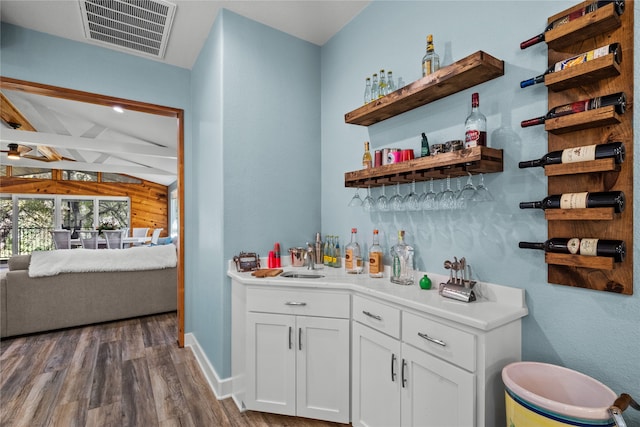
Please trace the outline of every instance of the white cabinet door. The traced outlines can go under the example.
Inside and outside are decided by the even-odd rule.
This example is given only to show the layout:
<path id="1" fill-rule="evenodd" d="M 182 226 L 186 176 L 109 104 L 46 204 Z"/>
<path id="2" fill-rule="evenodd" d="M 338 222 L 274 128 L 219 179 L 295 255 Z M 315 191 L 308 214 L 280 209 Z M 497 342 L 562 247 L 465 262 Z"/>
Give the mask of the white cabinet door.
<path id="1" fill-rule="evenodd" d="M 427 426 L 450 427 L 466 427 L 475 425 L 475 375 L 455 366 L 434 357 L 422 351 L 403 343 L 402 348 L 402 354 L 401 381 L 405 380 L 402 390 L 402 427 L 423 427 Z"/>
<path id="2" fill-rule="evenodd" d="M 399 341 L 359 323 L 353 322 L 352 358 L 353 392 L 352 406 L 353 410 L 352 422 L 354 426 L 383 427 L 396 426 L 400 425 L 400 391 L 401 387 L 400 366 L 400 353 L 401 347 Z"/>
<path id="3" fill-rule="evenodd" d="M 341 319 L 298 316 L 296 320 L 297 364 L 297 415 L 299 416 L 343 423 L 349 423 L 349 410 L 350 388 L 349 366 L 350 362 L 349 353 L 350 343 L 349 320 Z"/>
<path id="4" fill-rule="evenodd" d="M 248 409 L 288 415 L 295 415 L 296 411 L 295 404 L 295 371 L 296 357 L 295 316 L 257 313 L 247 313 L 247 343 L 246 347 L 247 355 L 247 382 L 245 403 Z"/>

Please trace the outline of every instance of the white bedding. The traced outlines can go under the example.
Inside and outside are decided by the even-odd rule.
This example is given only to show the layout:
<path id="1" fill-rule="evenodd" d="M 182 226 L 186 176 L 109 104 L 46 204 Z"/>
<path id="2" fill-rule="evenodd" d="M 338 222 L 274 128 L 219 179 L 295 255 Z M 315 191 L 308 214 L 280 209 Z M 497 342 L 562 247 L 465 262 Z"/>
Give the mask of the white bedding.
<path id="1" fill-rule="evenodd" d="M 32 253 L 28 273 L 29 277 L 40 277 L 53 276 L 61 273 L 78 272 L 103 272 L 149 270 L 160 269 L 175 267 L 177 263 L 176 247 L 170 244 L 165 245 L 146 247 L 135 247 L 119 250 L 101 249 L 97 250 L 85 249 L 78 249 L 43 251 L 36 251 Z"/>

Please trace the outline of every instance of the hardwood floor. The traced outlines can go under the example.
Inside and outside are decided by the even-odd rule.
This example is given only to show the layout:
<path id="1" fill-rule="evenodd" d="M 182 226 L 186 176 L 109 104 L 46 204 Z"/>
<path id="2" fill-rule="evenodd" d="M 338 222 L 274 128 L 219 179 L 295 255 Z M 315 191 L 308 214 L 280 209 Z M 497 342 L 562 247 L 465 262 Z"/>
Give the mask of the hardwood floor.
<path id="1" fill-rule="evenodd" d="M 176 343 L 176 314 L 170 313 L 22 337 L 5 339 L 0 342 L 0 427 L 35 427 L 110 426 L 163 427 L 186 426 L 202 427 L 223 426 L 290 426 L 313 427 L 345 426 L 334 423 L 248 411 L 240 413 L 232 399 L 217 400 L 208 385 L 190 349 L 178 347 Z"/>

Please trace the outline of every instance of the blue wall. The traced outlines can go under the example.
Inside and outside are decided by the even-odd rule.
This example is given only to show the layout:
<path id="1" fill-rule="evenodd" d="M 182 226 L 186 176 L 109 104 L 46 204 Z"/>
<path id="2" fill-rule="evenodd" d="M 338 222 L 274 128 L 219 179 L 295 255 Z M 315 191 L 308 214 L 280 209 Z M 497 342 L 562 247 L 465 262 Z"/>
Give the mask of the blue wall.
<path id="1" fill-rule="evenodd" d="M 485 1 L 451 2 L 440 1 L 414 2 L 375 1 L 322 47 L 322 230 L 347 238 L 351 227 L 357 226 L 361 240 L 370 245 L 372 228 L 379 228 L 386 249 L 393 244 L 398 228 L 407 229 L 407 240 L 416 247 L 417 266 L 421 269 L 444 274 L 443 260 L 465 256 L 482 280 L 526 289 L 529 316 L 523 321 L 523 358 L 562 365 L 583 372 L 605 383 L 615 391 L 640 396 L 640 290 L 637 285 L 633 297 L 548 284 L 543 252 L 517 249 L 518 240 L 543 241 L 548 234 L 542 212 L 522 211 L 517 207 L 520 201 L 539 200 L 546 195 L 546 180 L 541 169 L 518 170 L 517 161 L 538 158 L 546 152 L 546 135 L 542 127 L 521 129 L 518 122 L 546 113 L 547 107 L 546 88 L 542 85 L 520 90 L 519 81 L 542 73 L 547 64 L 545 43 L 520 51 L 519 42 L 541 32 L 549 16 L 571 6 L 576 2 Z M 355 191 L 343 187 L 344 172 L 361 169 L 363 141 L 371 141 L 371 150 L 383 147 L 419 147 L 420 133 L 425 131 L 432 143 L 463 138 L 463 122 L 470 111 L 471 92 L 479 91 L 481 111 L 487 116 L 490 146 L 504 149 L 504 173 L 485 175 L 485 181 L 496 199 L 495 203 L 462 212 L 371 214 L 346 206 Z M 505 75 L 499 78 L 369 127 L 344 124 L 343 114 L 362 105 L 364 79 L 381 68 L 392 69 L 395 76 L 409 83 L 419 78 L 425 35 L 434 34 L 435 48 L 446 65 L 481 49 L 505 61 Z M 638 155 L 640 151 L 640 135 L 636 125 L 635 139 L 636 155 L 635 200 L 639 200 Z M 635 56 L 635 96 L 639 92 L 640 55 Z M 635 9 L 635 47 L 640 46 L 639 11 Z M 636 208 L 634 239 L 627 244 L 639 243 L 640 230 Z M 634 276 L 638 278 L 640 263 L 636 250 Z M 400 192 L 407 194 L 409 185 L 403 185 Z M 638 111 L 633 111 L 635 123 L 639 123 Z M 417 184 L 419 192 L 425 191 L 423 184 Z M 387 197 L 395 190 L 386 189 Z M 374 189 L 376 198 L 382 190 Z"/>
<path id="2" fill-rule="evenodd" d="M 194 187 L 197 203 L 192 206 L 198 231 L 190 245 L 194 251 L 189 263 L 194 279 L 189 283 L 188 330 L 193 332 L 220 376 L 224 378 L 231 376 L 230 347 L 231 318 L 230 281 L 226 276 L 227 261 L 242 251 L 254 251 L 265 257 L 276 241 L 280 241 L 284 257 L 286 248 L 302 245 L 313 238 L 320 225 L 320 103 L 320 48 L 225 10 L 219 16 L 193 70 L 193 156 L 196 178 Z"/>

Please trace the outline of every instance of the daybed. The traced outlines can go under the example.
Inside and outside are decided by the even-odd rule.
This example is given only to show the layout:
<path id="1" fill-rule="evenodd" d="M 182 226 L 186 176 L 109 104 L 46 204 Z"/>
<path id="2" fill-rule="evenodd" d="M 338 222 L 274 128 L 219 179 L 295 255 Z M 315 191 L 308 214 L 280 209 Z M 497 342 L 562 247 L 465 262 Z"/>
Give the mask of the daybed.
<path id="1" fill-rule="evenodd" d="M 132 271 L 99 271 L 92 263 L 81 272 L 64 272 L 42 277 L 30 277 L 30 266 L 32 258 L 43 258 L 44 253 L 13 256 L 8 260 L 8 270 L 1 280 L 0 309 L 0 337 L 12 336 L 165 312 L 177 310 L 177 276 L 174 245 L 168 245 L 165 250 L 173 248 L 173 262 L 167 263 L 168 267 L 145 269 L 140 264 Z M 125 252 L 130 258 L 145 259 L 136 255 L 148 253 L 142 251 L 155 249 L 146 247 L 120 250 L 94 250 L 82 249 L 47 251 L 53 255 L 72 255 L 75 261 L 71 264 L 83 264 L 82 251 L 99 253 L 107 270 L 114 269 L 114 264 L 108 262 L 117 255 L 122 256 Z"/>

